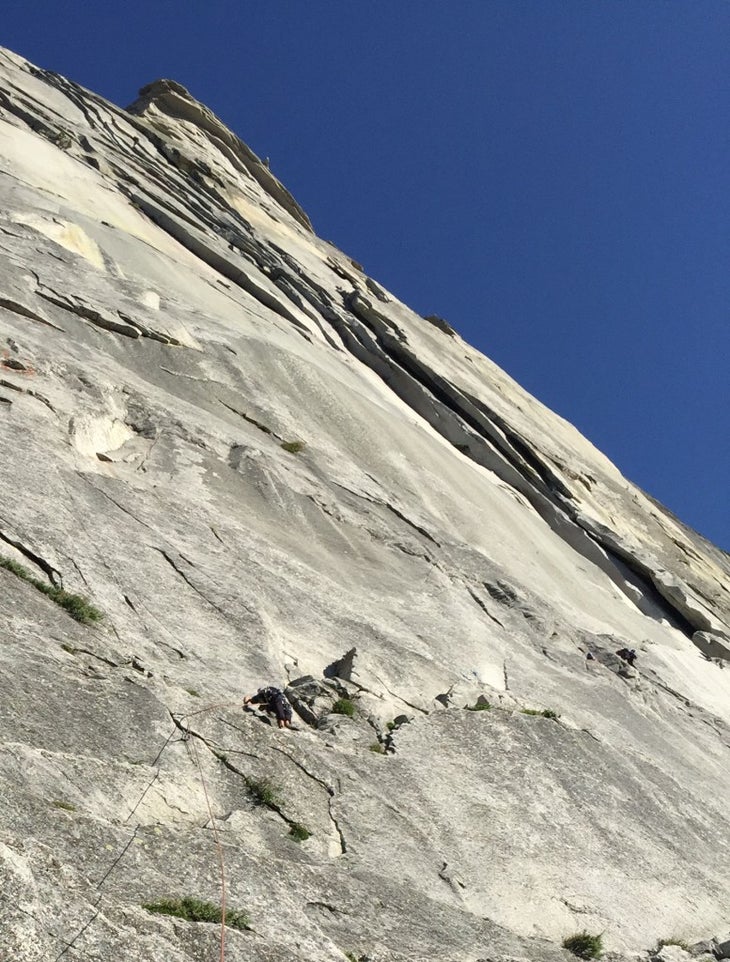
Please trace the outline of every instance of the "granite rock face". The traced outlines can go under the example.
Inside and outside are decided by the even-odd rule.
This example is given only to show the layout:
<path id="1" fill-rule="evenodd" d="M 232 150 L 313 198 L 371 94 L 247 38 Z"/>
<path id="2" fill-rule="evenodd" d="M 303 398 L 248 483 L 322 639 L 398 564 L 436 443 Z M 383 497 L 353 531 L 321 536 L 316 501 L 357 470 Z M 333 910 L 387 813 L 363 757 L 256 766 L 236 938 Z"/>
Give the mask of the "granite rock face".
<path id="1" fill-rule="evenodd" d="M 0 631 L 0 958 L 187 962 L 221 957 L 221 927 L 144 908 L 187 897 L 221 906 L 247 913 L 249 928 L 225 930 L 224 955 L 230 962 L 569 960 L 561 940 L 581 930 L 599 934 L 612 957 L 635 958 L 665 940 L 721 946 L 730 923 L 730 568 L 729 559 L 632 484 L 571 426 L 541 405 L 446 324 L 420 318 L 313 231 L 307 215 L 261 160 L 179 84 L 158 80 L 127 112 L 7 51 L 0 51 Z M 242 696 L 269 682 L 288 688 L 298 731 L 279 731 L 265 714 L 242 711 Z M 105 616 L 85 625 L 58 603 L 64 593 L 83 596 Z M 634 668 L 615 653 L 636 648 Z"/>

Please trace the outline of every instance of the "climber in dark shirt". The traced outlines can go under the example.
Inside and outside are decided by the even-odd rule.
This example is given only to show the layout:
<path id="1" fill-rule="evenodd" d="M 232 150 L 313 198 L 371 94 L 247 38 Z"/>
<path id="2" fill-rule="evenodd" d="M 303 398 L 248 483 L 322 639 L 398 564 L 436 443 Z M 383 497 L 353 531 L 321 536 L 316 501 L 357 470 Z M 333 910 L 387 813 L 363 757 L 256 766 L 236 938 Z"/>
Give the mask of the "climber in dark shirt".
<path id="1" fill-rule="evenodd" d="M 275 716 L 280 729 L 291 728 L 292 709 L 283 691 L 275 686 L 269 686 L 258 689 L 255 695 L 244 698 L 244 705 L 261 705 L 264 711 Z"/>
<path id="2" fill-rule="evenodd" d="M 625 661 L 632 667 L 633 667 L 637 657 L 636 651 L 633 649 L 623 648 L 616 652 L 617 655 Z"/>

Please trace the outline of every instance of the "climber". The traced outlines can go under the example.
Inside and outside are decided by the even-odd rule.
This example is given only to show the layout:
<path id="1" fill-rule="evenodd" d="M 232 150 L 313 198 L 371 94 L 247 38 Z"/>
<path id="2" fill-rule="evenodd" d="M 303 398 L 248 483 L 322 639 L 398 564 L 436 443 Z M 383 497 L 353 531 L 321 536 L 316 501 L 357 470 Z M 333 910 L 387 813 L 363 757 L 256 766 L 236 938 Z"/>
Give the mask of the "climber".
<path id="1" fill-rule="evenodd" d="M 264 711 L 275 716 L 280 729 L 291 728 L 292 709 L 283 691 L 275 686 L 260 687 L 255 695 L 244 698 L 244 708 L 249 705 L 261 705 Z"/>
<path id="2" fill-rule="evenodd" d="M 632 667 L 633 667 L 637 657 L 636 651 L 633 649 L 623 648 L 615 653 L 626 662 Z"/>

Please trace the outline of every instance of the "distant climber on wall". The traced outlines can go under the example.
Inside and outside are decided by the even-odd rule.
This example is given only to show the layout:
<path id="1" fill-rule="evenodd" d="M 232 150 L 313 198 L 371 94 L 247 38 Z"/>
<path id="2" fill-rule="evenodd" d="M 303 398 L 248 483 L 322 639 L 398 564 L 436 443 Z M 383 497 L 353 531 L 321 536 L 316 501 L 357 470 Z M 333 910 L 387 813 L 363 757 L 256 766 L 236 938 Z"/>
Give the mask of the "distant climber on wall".
<path id="1" fill-rule="evenodd" d="M 260 705 L 265 712 L 276 717 L 279 729 L 291 728 L 292 709 L 283 691 L 274 686 L 260 687 L 255 694 L 244 698 L 244 708 L 250 705 Z"/>
<path id="2" fill-rule="evenodd" d="M 636 651 L 634 649 L 622 648 L 615 653 L 626 662 L 632 667 L 633 667 L 637 657 Z"/>

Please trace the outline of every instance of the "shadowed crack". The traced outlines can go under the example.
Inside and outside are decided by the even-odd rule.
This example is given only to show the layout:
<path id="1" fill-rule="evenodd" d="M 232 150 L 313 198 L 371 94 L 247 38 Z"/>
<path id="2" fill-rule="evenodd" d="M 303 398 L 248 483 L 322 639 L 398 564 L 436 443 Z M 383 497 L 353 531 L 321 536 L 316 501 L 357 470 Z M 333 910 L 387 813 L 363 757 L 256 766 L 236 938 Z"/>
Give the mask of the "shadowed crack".
<path id="1" fill-rule="evenodd" d="M 356 491 L 337 481 L 331 482 L 337 487 L 358 498 L 366 501 L 370 503 L 384 507 L 426 539 L 438 547 L 442 546 L 427 530 L 410 519 L 400 510 L 389 502 L 371 495 Z"/>
<path id="2" fill-rule="evenodd" d="M 347 851 L 346 841 L 332 807 L 336 794 L 335 789 L 310 771 L 301 763 L 284 750 L 273 746 L 273 750 L 282 754 L 297 767 L 300 771 L 319 785 L 326 793 L 328 797 L 328 814 L 339 839 L 342 855 Z M 212 744 L 201 734 L 188 727 L 181 719 L 170 712 L 173 721 L 177 728 L 183 733 L 183 737 L 195 737 L 200 740 L 217 759 L 231 772 L 243 779 L 244 783 L 249 786 L 250 778 L 233 763 L 229 757 L 231 753 L 217 748 Z M 286 815 L 282 808 L 275 800 L 266 801 L 266 807 L 275 812 L 288 825 L 292 827 L 298 824 L 296 820 Z M 260 756 L 253 754 L 248 757 L 260 758 Z M 240 752 L 236 754 L 248 754 Z M 237 728 L 232 724 L 230 727 Z"/>
<path id="3" fill-rule="evenodd" d="M 280 440 L 281 440 L 280 436 L 278 435 L 265 425 L 243 412 L 238 410 L 219 398 L 218 399 L 219 403 L 229 410 L 237 415 L 247 422 L 254 426 L 264 433 Z"/>
<path id="4" fill-rule="evenodd" d="M 211 753 L 217 759 L 230 771 L 241 778 L 249 789 L 251 779 L 244 772 L 237 768 L 229 758 L 229 754 L 211 744 L 203 735 L 184 724 L 180 718 L 170 711 L 171 717 L 175 725 L 181 732 L 184 740 L 191 737 L 197 738 Z M 295 820 L 291 819 L 285 815 L 280 805 L 272 799 L 266 802 L 265 806 L 277 814 L 290 826 L 295 824 Z M 252 756 L 257 758 L 260 756 Z"/>
<path id="5" fill-rule="evenodd" d="M 0 297 L 0 307 L 18 315 L 38 322 L 62 333 L 66 333 L 64 329 L 50 321 L 30 308 L 18 302 L 5 297 Z"/>
<path id="6" fill-rule="evenodd" d="M 25 557 L 43 571 L 49 579 L 52 585 L 62 587 L 62 577 L 60 572 L 43 558 L 24 545 L 20 542 L 13 539 L 0 530 L 0 539 L 13 547 Z"/>
<path id="7" fill-rule="evenodd" d="M 228 617 L 229 613 L 227 612 L 214 602 L 199 588 L 193 583 L 166 550 L 158 547 L 154 545 L 150 545 L 151 548 L 159 552 L 173 569 L 182 579 L 191 588 L 209 605 L 220 614 L 224 617 Z M 186 559 L 184 559 L 188 565 L 193 565 Z"/>
<path id="8" fill-rule="evenodd" d="M 85 481 L 96 491 L 117 507 L 118 509 L 149 530 L 155 530 L 149 525 L 140 519 L 127 508 L 121 504 L 105 491 L 93 484 L 85 473 L 78 471 L 75 473 Z"/>
<path id="9" fill-rule="evenodd" d="M 84 304 L 80 299 L 65 295 L 61 295 L 48 288 L 36 292 L 43 299 L 89 322 L 96 327 L 115 333 L 121 334 L 134 339 L 139 338 L 142 334 L 142 330 L 135 325 L 118 320 L 103 312 Z"/>
<path id="10" fill-rule="evenodd" d="M 429 715 L 429 711 L 411 703 L 401 696 L 398 695 L 387 687 L 380 676 L 374 675 L 376 679 L 383 687 L 386 692 L 394 698 L 416 711 L 425 716 Z"/>
<path id="11" fill-rule="evenodd" d="M 504 628 L 504 624 L 490 612 L 486 605 L 472 589 L 467 585 L 466 587 L 469 594 L 474 601 L 488 617 L 502 628 Z"/>
<path id="12" fill-rule="evenodd" d="M 98 654 L 88 649 L 79 647 L 74 647 L 64 643 L 62 645 L 64 651 L 71 655 L 84 654 L 97 660 L 113 668 L 122 667 L 131 663 L 130 661 L 119 663 Z"/>
<path id="13" fill-rule="evenodd" d="M 288 758 L 297 768 L 323 788 L 328 796 L 328 812 L 330 819 L 339 839 L 342 855 L 347 851 L 346 842 L 338 821 L 333 811 L 333 801 L 336 796 L 335 790 L 322 779 L 312 773 L 300 762 L 287 752 L 280 748 L 273 746 L 273 750 L 278 752 Z"/>

